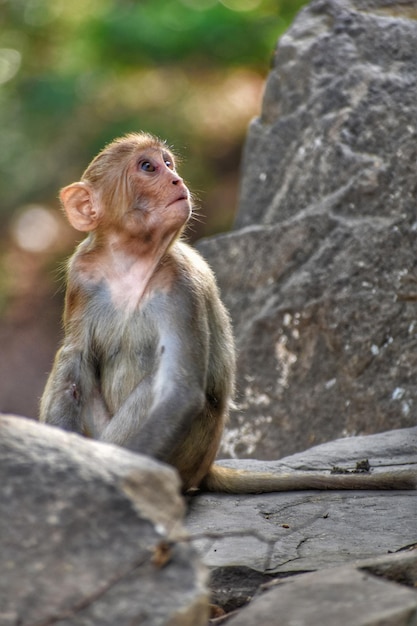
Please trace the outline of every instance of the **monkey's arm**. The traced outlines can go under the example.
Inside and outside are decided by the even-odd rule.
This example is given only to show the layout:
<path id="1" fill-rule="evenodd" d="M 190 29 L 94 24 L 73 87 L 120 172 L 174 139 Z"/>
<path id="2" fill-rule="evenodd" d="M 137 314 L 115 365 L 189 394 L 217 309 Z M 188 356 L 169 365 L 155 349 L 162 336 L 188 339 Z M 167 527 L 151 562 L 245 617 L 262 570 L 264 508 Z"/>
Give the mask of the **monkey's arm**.
<path id="1" fill-rule="evenodd" d="M 40 403 L 40 421 L 46 423 L 57 426 L 63 429 L 82 433 L 81 415 L 83 407 L 83 398 L 88 396 L 88 388 L 91 384 L 91 378 L 88 374 L 80 351 L 70 345 L 66 344 L 58 351 Z"/>
<path id="2" fill-rule="evenodd" d="M 114 443 L 138 452 L 143 453 L 163 461 L 167 460 L 175 447 L 183 440 L 193 422 L 202 412 L 205 402 L 205 390 L 208 361 L 208 327 L 206 311 L 197 305 L 192 294 L 177 287 L 168 293 L 159 295 L 155 307 L 159 339 L 156 352 L 160 355 L 156 373 L 138 385 L 115 414 L 101 436 L 101 440 Z M 144 394 L 149 394 L 151 398 L 149 413 L 141 419 L 141 399 Z"/>

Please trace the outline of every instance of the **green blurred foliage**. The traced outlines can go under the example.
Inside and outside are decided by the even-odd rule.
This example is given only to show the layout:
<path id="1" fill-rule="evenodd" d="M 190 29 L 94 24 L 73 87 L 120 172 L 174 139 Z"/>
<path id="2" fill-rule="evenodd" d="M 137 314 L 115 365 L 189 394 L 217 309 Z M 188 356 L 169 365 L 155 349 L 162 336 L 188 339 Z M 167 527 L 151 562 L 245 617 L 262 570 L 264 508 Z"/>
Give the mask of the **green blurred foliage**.
<path id="1" fill-rule="evenodd" d="M 90 160 L 108 141 L 127 132 L 143 129 L 166 139 L 183 158 L 179 169 L 196 197 L 199 210 L 187 233 L 192 238 L 229 229 L 232 224 L 237 200 L 238 174 L 241 149 L 250 119 L 259 113 L 263 87 L 278 36 L 286 29 L 304 0 L 0 0 L 0 339 L 2 346 L 0 393 L 0 411 L 36 416 L 37 404 L 58 341 L 63 292 L 63 262 L 81 235 L 71 230 L 58 208 L 57 189 L 78 179 Z"/>
<path id="2" fill-rule="evenodd" d="M 3 224 L 18 209 L 28 203 L 56 204 L 57 188 L 78 178 L 93 155 L 108 141 L 128 131 L 144 129 L 168 140 L 184 158 L 183 174 L 199 197 L 212 232 L 230 226 L 232 212 L 230 187 L 236 179 L 240 152 L 249 119 L 260 105 L 260 94 L 277 38 L 287 27 L 305 0 L 93 0 L 0 0 L 0 219 Z M 215 188 L 208 209 L 204 209 L 208 191 Z"/>

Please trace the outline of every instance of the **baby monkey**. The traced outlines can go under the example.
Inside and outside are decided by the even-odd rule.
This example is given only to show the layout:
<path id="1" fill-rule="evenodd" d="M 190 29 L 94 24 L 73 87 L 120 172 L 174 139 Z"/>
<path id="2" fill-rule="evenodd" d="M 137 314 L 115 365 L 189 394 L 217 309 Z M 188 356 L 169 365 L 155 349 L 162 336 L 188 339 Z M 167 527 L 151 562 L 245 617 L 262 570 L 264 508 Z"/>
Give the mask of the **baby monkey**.
<path id="1" fill-rule="evenodd" d="M 415 488 L 416 478 L 411 472 L 386 473 L 365 475 L 276 474 L 245 472 L 213 465 L 233 394 L 235 363 L 234 344 L 229 317 L 220 299 L 213 273 L 199 254 L 180 239 L 192 211 L 190 192 L 177 172 L 174 156 L 164 143 L 149 134 L 135 133 L 115 140 L 94 158 L 79 181 L 61 189 L 60 198 L 70 224 L 79 231 L 88 233 L 69 261 L 64 316 L 65 339 L 58 352 L 41 401 L 40 421 L 100 440 L 119 445 L 170 464 L 178 470 L 184 491 L 192 489 L 239 493 L 309 489 Z"/>

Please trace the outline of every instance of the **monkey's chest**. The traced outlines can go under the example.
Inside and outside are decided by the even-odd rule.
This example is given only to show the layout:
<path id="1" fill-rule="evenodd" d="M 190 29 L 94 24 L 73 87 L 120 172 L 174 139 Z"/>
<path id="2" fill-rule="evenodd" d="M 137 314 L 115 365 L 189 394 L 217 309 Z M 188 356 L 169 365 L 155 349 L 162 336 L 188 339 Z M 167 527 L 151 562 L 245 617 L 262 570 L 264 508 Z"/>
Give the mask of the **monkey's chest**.
<path id="1" fill-rule="evenodd" d="M 137 390 L 137 395 L 142 398 L 142 402 L 146 402 L 151 390 L 155 373 L 158 369 L 159 357 L 158 352 L 159 338 L 151 319 L 144 313 L 124 319 L 114 314 L 110 325 L 103 325 L 98 318 L 91 332 L 92 351 L 95 356 L 95 365 L 98 384 L 109 410 L 112 414 L 123 404 L 133 391 Z"/>

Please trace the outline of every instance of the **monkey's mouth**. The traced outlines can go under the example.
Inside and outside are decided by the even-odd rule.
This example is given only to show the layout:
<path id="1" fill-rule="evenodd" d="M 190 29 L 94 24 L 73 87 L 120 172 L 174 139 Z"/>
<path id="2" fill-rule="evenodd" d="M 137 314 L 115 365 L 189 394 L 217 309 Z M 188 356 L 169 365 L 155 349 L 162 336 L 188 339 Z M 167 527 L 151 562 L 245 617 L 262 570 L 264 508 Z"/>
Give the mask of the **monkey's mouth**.
<path id="1" fill-rule="evenodd" d="M 167 206 L 170 206 L 176 203 L 177 202 L 184 200 L 189 200 L 189 198 L 188 194 L 183 193 L 169 203 Z"/>

